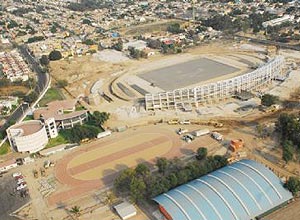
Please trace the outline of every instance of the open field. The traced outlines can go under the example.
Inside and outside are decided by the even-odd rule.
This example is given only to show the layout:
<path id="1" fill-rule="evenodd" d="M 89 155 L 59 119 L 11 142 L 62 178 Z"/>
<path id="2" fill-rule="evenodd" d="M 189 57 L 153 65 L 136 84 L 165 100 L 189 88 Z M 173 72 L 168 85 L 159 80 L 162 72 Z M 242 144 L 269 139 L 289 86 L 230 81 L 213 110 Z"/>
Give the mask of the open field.
<path id="1" fill-rule="evenodd" d="M 64 98 L 61 93 L 57 88 L 49 88 L 44 97 L 40 100 L 39 105 L 42 106 L 46 106 L 46 104 L 52 101 L 59 100 L 63 100 Z"/>
<path id="2" fill-rule="evenodd" d="M 29 92 L 30 89 L 24 86 L 8 86 L 4 87 L 0 87 L 0 94 L 4 96 L 10 96 L 17 92 L 21 92 L 25 94 L 28 92 Z"/>
<path id="3" fill-rule="evenodd" d="M 169 25 L 173 24 L 174 23 L 182 23 L 181 21 L 175 20 L 170 20 L 168 21 L 161 21 L 144 24 L 132 26 L 133 27 L 128 27 L 125 29 L 120 29 L 120 32 L 124 33 L 126 35 L 139 35 L 147 33 L 152 33 L 166 31 Z"/>
<path id="4" fill-rule="evenodd" d="M 231 66 L 220 63 L 210 59 L 204 58 L 199 58 L 197 59 L 178 64 L 167 67 L 149 72 L 139 75 L 142 78 L 146 80 L 151 83 L 154 83 L 154 85 L 168 91 L 172 90 L 186 87 L 190 85 L 195 84 L 195 82 L 207 81 L 207 80 L 225 75 L 238 71 L 239 69 Z"/>
<path id="5" fill-rule="evenodd" d="M 208 136 L 201 137 L 189 144 L 181 140 L 174 130 L 179 127 L 169 126 L 150 126 L 143 128 L 131 129 L 122 133 L 113 134 L 114 137 L 109 137 L 102 140 L 98 140 L 92 143 L 77 149 L 58 162 L 55 169 L 56 177 L 63 186 L 64 190 L 58 190 L 55 194 L 51 195 L 48 201 L 51 206 L 68 200 L 75 197 L 81 196 L 96 189 L 111 186 L 116 175 L 120 171 L 129 167 L 133 167 L 139 163 L 144 162 L 152 164 L 155 162 L 155 158 L 165 156 L 163 157 L 172 158 L 176 156 L 191 156 L 199 146 L 206 146 L 210 151 L 219 150 L 220 144 Z M 192 130 L 197 128 L 197 126 L 191 126 Z"/>

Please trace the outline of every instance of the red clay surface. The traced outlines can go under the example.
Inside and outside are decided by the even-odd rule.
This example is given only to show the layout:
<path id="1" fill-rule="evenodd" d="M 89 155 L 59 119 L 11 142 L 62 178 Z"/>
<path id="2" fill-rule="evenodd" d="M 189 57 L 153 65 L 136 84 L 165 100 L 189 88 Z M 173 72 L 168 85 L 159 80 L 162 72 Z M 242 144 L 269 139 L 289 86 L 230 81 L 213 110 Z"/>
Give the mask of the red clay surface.
<path id="1" fill-rule="evenodd" d="M 57 204 L 63 203 L 71 199 L 101 188 L 112 185 L 114 179 L 120 170 L 134 166 L 138 163 L 145 161 L 154 163 L 156 157 L 164 157 L 171 158 L 183 155 L 187 151 L 196 150 L 199 146 L 199 141 L 195 141 L 188 145 L 181 141 L 178 135 L 176 135 L 172 128 L 171 130 L 154 126 L 130 130 L 123 133 L 114 133 L 111 137 L 93 142 L 87 145 L 81 146 L 56 163 L 55 172 L 57 180 L 65 186 L 50 196 L 47 200 L 50 206 Z M 213 141 L 209 138 L 202 141 L 202 146 L 212 144 Z M 128 144 L 128 140 L 137 140 L 132 143 Z M 96 156 L 93 152 L 98 153 Z M 112 149 L 112 153 L 108 152 Z"/>

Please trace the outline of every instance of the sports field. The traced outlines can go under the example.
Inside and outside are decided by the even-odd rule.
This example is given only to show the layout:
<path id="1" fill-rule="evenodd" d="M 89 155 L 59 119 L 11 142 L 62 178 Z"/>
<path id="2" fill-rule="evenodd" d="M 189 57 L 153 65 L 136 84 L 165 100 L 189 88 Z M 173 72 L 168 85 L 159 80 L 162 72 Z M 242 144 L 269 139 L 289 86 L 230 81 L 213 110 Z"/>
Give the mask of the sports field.
<path id="1" fill-rule="evenodd" d="M 80 147 L 58 161 L 55 167 L 55 175 L 57 179 L 63 186 L 59 190 L 49 197 L 48 201 L 49 205 L 55 205 L 75 197 L 83 195 L 91 191 L 111 186 L 116 175 L 122 170 L 129 167 L 133 167 L 139 163 L 144 162 L 152 164 L 155 162 L 155 158 L 165 156 L 163 157 L 171 158 L 194 152 L 200 146 L 209 146 L 209 144 L 215 144 L 213 140 L 209 137 L 202 139 L 198 139 L 190 144 L 183 142 L 175 132 L 173 127 L 168 127 L 150 126 L 145 128 L 131 129 L 122 133 L 115 133 L 111 136 Z"/>
<path id="2" fill-rule="evenodd" d="M 238 71 L 240 69 L 206 58 L 199 58 L 194 60 L 193 60 L 159 69 L 139 75 L 140 77 L 149 82 L 160 88 L 164 89 L 165 91 L 169 91 L 180 88 L 183 88 L 199 82 L 205 81 Z"/>

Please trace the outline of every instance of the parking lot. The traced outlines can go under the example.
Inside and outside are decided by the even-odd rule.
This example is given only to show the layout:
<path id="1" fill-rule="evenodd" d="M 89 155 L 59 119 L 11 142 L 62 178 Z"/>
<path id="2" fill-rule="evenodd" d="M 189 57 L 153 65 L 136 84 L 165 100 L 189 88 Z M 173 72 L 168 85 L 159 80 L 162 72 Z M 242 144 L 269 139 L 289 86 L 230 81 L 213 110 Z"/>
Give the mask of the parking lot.
<path id="1" fill-rule="evenodd" d="M 10 212 L 11 213 L 15 211 L 24 205 L 29 202 L 30 199 L 28 195 L 24 197 L 25 196 L 21 197 L 21 192 L 16 190 L 17 184 L 15 178 L 14 179 L 10 173 L 5 173 L 0 179 L 0 201 L 1 199 L 0 206 L 0 219 L 3 220 L 15 220 L 16 218 L 10 216 Z"/>

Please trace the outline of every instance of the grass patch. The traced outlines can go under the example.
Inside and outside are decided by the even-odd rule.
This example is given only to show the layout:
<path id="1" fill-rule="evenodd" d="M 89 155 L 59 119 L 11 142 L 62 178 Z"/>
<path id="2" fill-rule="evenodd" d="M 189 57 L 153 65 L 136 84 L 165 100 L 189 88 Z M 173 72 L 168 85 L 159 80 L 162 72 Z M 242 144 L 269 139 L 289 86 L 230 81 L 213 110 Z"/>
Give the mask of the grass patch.
<path id="1" fill-rule="evenodd" d="M 11 150 L 10 146 L 8 142 L 5 142 L 0 148 L 0 155 L 4 155 L 10 152 Z"/>
<path id="2" fill-rule="evenodd" d="M 33 117 L 33 115 L 26 115 L 26 116 L 23 121 L 27 121 L 35 119 Z"/>
<path id="3" fill-rule="evenodd" d="M 46 144 L 46 148 L 49 148 L 57 146 L 63 144 L 65 144 L 69 143 L 66 137 L 60 132 L 56 138 L 49 139 L 49 141 L 47 145 Z"/>
<path id="4" fill-rule="evenodd" d="M 64 98 L 60 91 L 58 90 L 60 89 L 54 88 L 49 88 L 44 97 L 40 100 L 39 105 L 42 106 L 46 106 L 46 104 L 52 101 L 59 100 L 63 100 Z"/>

